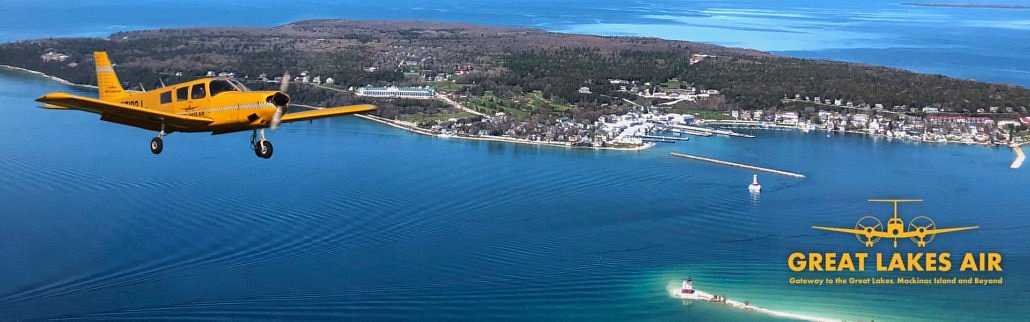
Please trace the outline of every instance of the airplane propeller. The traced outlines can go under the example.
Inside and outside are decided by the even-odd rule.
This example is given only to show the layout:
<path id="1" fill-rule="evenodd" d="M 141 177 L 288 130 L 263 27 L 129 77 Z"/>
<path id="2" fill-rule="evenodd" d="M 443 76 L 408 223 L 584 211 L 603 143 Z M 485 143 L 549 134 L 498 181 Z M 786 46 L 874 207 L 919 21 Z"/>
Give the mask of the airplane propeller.
<path id="1" fill-rule="evenodd" d="M 271 121 L 270 126 L 271 130 L 276 130 L 280 123 L 282 117 L 285 112 L 286 104 L 276 105 L 276 110 Z M 279 91 L 285 94 L 289 86 L 290 74 L 285 70 L 281 79 Z"/>

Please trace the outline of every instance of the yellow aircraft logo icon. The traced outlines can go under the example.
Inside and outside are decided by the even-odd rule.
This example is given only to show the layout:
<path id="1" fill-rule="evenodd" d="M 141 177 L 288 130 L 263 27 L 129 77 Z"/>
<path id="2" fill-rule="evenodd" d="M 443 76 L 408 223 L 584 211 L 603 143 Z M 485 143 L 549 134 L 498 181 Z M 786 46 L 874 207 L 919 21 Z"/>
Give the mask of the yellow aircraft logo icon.
<path id="1" fill-rule="evenodd" d="M 42 108 L 56 110 L 76 110 L 99 114 L 101 120 L 155 131 L 158 135 L 151 140 L 150 149 L 153 154 L 160 154 L 163 149 L 163 137 L 174 132 L 208 132 L 220 134 L 252 130 L 250 145 L 257 156 L 266 159 L 272 156 L 272 144 L 265 138 L 264 128 L 275 130 L 280 124 L 329 117 L 373 111 L 377 106 L 366 104 L 334 107 L 291 113 L 287 113 L 290 97 L 286 94 L 290 78 L 288 73 L 284 73 L 278 91 L 252 91 L 235 79 L 222 77 L 208 77 L 143 92 L 130 92 L 125 90 L 120 83 L 106 52 L 94 52 L 99 98 L 84 97 L 60 92 L 48 93 L 35 100 L 44 103 Z"/>
<path id="2" fill-rule="evenodd" d="M 966 230 L 976 229 L 980 226 L 973 226 L 949 228 L 937 228 L 935 223 L 927 216 L 919 216 L 912 219 L 906 227 L 902 219 L 898 217 L 898 204 L 904 202 L 920 202 L 924 200 L 895 199 L 871 199 L 870 202 L 888 202 L 893 203 L 894 210 L 892 218 L 888 219 L 886 229 L 877 218 L 870 216 L 861 217 L 853 228 L 843 228 L 811 226 L 815 229 L 838 232 L 854 234 L 858 240 L 868 247 L 872 247 L 876 243 L 883 238 L 894 238 L 893 246 L 897 248 L 897 240 L 901 238 L 908 238 L 916 243 L 917 247 L 924 247 L 934 239 L 937 234 Z"/>

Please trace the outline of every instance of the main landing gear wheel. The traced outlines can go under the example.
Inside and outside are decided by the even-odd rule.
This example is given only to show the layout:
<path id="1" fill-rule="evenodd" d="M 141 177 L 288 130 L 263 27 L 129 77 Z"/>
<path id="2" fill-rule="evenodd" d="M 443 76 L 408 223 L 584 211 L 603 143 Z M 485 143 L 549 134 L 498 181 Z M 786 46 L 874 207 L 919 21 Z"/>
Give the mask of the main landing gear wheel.
<path id="1" fill-rule="evenodd" d="M 163 141 L 160 137 L 156 137 L 151 140 L 150 147 L 152 153 L 156 155 L 161 153 L 163 149 Z"/>
<path id="2" fill-rule="evenodd" d="M 254 145 L 254 150 L 256 155 L 261 158 L 268 159 L 272 156 L 273 152 L 273 147 L 270 141 L 260 141 Z"/>

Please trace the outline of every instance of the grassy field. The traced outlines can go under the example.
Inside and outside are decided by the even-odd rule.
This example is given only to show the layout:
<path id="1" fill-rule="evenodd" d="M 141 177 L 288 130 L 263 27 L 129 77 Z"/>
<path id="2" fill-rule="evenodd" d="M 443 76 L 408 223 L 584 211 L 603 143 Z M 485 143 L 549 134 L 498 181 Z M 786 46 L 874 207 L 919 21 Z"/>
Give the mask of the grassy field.
<path id="1" fill-rule="evenodd" d="M 689 83 L 680 81 L 680 80 L 674 78 L 664 83 L 659 84 L 662 88 L 675 89 L 680 89 L 681 84 L 682 85 L 686 85 L 684 86 L 689 87 Z"/>
<path id="2" fill-rule="evenodd" d="M 729 113 L 718 111 L 709 110 L 693 109 L 678 109 L 674 112 L 685 114 L 690 114 L 694 115 L 697 119 L 712 120 L 733 120 L 733 117 Z"/>
<path id="3" fill-rule="evenodd" d="M 544 98 L 542 93 L 538 91 L 521 95 L 511 98 L 500 98 L 488 91 L 481 97 L 472 97 L 461 101 L 465 106 L 490 115 L 499 112 L 503 112 L 521 119 L 526 117 L 531 112 L 546 108 L 561 112 L 572 112 L 577 108 L 573 105 L 559 104 Z"/>
<path id="4" fill-rule="evenodd" d="M 503 99 L 496 96 L 488 90 L 483 97 L 471 97 L 461 102 L 465 106 L 484 113 L 488 115 L 492 115 L 498 112 L 502 112 L 520 119 L 525 118 L 529 112 L 516 108 L 512 99 Z"/>
<path id="5" fill-rule="evenodd" d="M 466 87 L 470 87 L 474 85 L 470 84 L 463 84 L 447 80 L 449 81 L 433 82 L 427 82 L 428 85 L 432 87 L 437 91 L 443 93 L 454 93 L 464 91 Z"/>
<path id="6" fill-rule="evenodd" d="M 547 107 L 556 111 L 563 112 L 572 112 L 576 107 L 572 105 L 568 105 L 558 104 L 544 98 L 542 92 L 538 91 L 535 91 L 519 97 L 515 100 L 526 100 L 531 110 L 535 110 Z"/>

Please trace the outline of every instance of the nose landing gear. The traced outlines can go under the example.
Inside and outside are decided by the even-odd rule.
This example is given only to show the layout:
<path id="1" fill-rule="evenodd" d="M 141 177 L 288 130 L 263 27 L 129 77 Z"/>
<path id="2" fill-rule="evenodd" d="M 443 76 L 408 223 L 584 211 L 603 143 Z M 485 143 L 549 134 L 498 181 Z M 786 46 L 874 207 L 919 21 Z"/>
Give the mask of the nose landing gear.
<path id="1" fill-rule="evenodd" d="M 265 139 L 264 131 L 262 128 L 260 131 L 260 135 L 258 135 L 258 130 L 254 130 L 251 139 L 251 146 L 257 156 L 264 159 L 268 159 L 272 156 L 273 152 L 273 147 L 269 140 Z"/>

